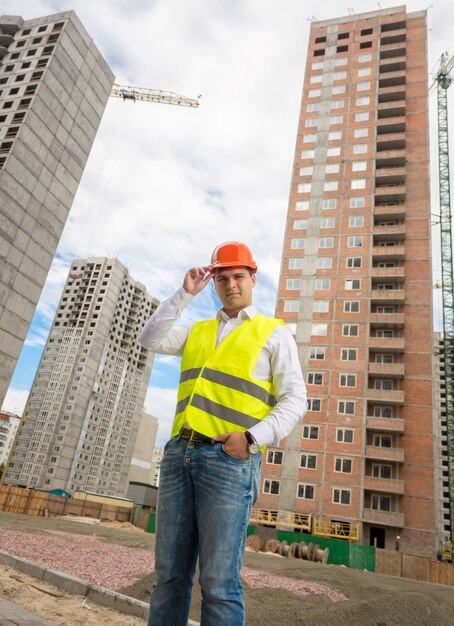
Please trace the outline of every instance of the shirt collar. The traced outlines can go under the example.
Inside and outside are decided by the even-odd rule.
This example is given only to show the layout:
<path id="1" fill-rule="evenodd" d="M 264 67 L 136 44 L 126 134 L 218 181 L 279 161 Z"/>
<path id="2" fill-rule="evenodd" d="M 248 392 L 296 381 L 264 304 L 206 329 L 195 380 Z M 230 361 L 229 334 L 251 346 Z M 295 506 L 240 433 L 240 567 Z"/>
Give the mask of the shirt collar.
<path id="1" fill-rule="evenodd" d="M 250 305 L 239 312 L 237 318 L 232 319 L 239 319 L 243 320 L 252 319 L 257 314 L 257 310 L 254 305 Z M 221 309 L 217 313 L 216 318 L 225 321 L 223 322 L 228 322 L 231 318 Z"/>

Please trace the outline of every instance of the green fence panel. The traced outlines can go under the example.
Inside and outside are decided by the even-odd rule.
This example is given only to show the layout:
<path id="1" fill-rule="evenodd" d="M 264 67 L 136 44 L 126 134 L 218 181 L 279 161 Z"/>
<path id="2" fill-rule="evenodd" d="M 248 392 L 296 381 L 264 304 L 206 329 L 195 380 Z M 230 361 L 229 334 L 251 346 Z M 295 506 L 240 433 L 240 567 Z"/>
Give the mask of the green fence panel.
<path id="1" fill-rule="evenodd" d="M 349 544 L 349 567 L 353 569 L 358 569 L 367 570 L 373 572 L 375 571 L 375 558 L 376 552 L 374 547 L 355 544 Z"/>
<path id="2" fill-rule="evenodd" d="M 151 533 L 155 533 L 156 523 L 156 514 L 155 512 L 151 512 L 149 518 L 148 525 L 146 531 L 146 532 Z"/>
<path id="3" fill-rule="evenodd" d="M 256 530 L 256 526 L 252 525 L 248 525 L 247 530 L 247 537 L 251 536 L 249 535 L 254 535 Z"/>

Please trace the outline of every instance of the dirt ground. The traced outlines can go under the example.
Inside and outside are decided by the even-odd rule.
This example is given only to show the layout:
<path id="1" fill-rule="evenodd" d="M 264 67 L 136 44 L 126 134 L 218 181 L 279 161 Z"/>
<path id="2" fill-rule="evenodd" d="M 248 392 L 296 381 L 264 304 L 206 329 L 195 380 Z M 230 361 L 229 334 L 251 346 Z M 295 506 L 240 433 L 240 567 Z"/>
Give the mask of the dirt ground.
<path id="1" fill-rule="evenodd" d="M 341 566 L 320 564 L 298 560 L 291 560 L 265 554 L 246 552 L 244 562 L 245 568 L 259 580 L 270 575 L 283 578 L 282 587 L 257 588 L 244 584 L 247 609 L 246 626 L 434 626 L 454 626 L 454 588 L 354 570 Z M 144 624 L 141 620 L 122 615 L 113 615 L 111 611 L 91 604 L 89 609 L 82 606 L 82 598 L 75 598 L 66 594 L 57 598 L 35 589 L 28 584 L 11 577 L 15 572 L 2 567 L 0 571 L 0 591 L 9 599 L 38 614 L 55 626 L 97 625 L 124 626 Z M 26 532 L 52 532 L 59 531 L 101 537 L 105 542 L 135 548 L 153 550 L 154 536 L 142 532 L 99 525 L 95 526 L 56 518 L 40 518 L 0 512 L 0 527 Z M 152 572 L 120 591 L 133 597 L 148 601 L 153 578 Z M 299 595 L 290 591 L 299 581 L 315 588 L 316 584 L 345 595 L 347 599 L 334 602 L 326 593 Z M 196 583 L 190 618 L 200 621 L 200 590 Z M 45 584 L 35 581 L 39 587 Z M 27 578 L 19 573 L 18 578 Z"/>

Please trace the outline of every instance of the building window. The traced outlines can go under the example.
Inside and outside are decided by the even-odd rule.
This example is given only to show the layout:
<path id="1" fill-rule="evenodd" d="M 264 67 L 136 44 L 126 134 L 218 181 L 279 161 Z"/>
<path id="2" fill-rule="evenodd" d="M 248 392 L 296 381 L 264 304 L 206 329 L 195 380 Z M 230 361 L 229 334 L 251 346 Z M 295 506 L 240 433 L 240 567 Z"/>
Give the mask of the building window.
<path id="1" fill-rule="evenodd" d="M 295 205 L 295 210 L 298 211 L 307 211 L 309 208 L 309 201 L 297 201 Z"/>
<path id="2" fill-rule="evenodd" d="M 369 128 L 367 127 L 364 127 L 360 128 L 354 129 L 354 137 L 356 138 L 360 138 L 367 137 L 369 133 Z"/>
<path id="3" fill-rule="evenodd" d="M 339 428 L 337 429 L 336 430 L 336 441 L 340 443 L 353 443 L 354 438 L 353 433 L 353 429 Z"/>
<path id="4" fill-rule="evenodd" d="M 331 109 L 337 109 L 344 108 L 345 104 L 345 101 L 343 100 L 333 100 L 331 103 Z"/>
<path id="5" fill-rule="evenodd" d="M 333 248 L 334 246 L 334 238 L 332 237 L 325 237 L 319 239 L 319 247 L 320 249 Z"/>
<path id="6" fill-rule="evenodd" d="M 329 311 L 329 303 L 328 301 L 320 300 L 314 300 L 313 303 L 313 312 L 316 312 L 325 313 Z"/>
<path id="7" fill-rule="evenodd" d="M 363 208 L 365 205 L 365 197 L 361 197 L 360 196 L 356 197 L 350 198 L 350 208 Z"/>
<path id="8" fill-rule="evenodd" d="M 321 83 L 322 82 L 323 76 L 321 75 L 312 75 L 310 79 L 310 83 L 313 84 Z"/>
<path id="9" fill-rule="evenodd" d="M 370 62 L 372 59 L 372 55 L 369 53 L 365 54 L 360 54 L 358 58 L 358 62 L 361 63 Z"/>
<path id="10" fill-rule="evenodd" d="M 318 385 L 322 385 L 323 383 L 323 373 L 319 372 L 309 372 L 307 375 L 307 383 L 309 384 Z"/>
<path id="11" fill-rule="evenodd" d="M 338 401 L 338 414 L 354 415 L 355 411 L 355 402 L 353 401 Z"/>
<path id="12" fill-rule="evenodd" d="M 332 493 L 332 502 L 344 505 L 350 505 L 351 497 L 351 491 L 346 489 L 333 488 Z"/>
<path id="13" fill-rule="evenodd" d="M 313 166 L 304 166 L 306 167 L 301 167 L 299 172 L 300 176 L 310 176 L 313 174 L 313 170 L 314 170 Z"/>
<path id="14" fill-rule="evenodd" d="M 350 236 L 352 237 L 348 237 L 348 246 L 349 248 L 358 247 L 362 247 L 363 245 L 363 237 L 361 236 Z"/>
<path id="15" fill-rule="evenodd" d="M 326 290 L 330 289 L 330 279 L 326 279 L 325 278 L 321 279 L 316 279 L 315 282 L 315 290 Z"/>
<path id="16" fill-rule="evenodd" d="M 283 452 L 281 451 L 269 450 L 267 452 L 267 464 L 277 464 L 282 465 L 283 459 Z"/>
<path id="17" fill-rule="evenodd" d="M 364 216 L 350 216 L 349 219 L 349 227 L 363 227 L 364 225 Z"/>
<path id="18" fill-rule="evenodd" d="M 335 218 L 331 217 L 329 218 L 322 218 L 320 224 L 320 228 L 334 228 L 335 226 Z"/>
<path id="19" fill-rule="evenodd" d="M 319 436 L 319 426 L 305 425 L 303 427 L 302 439 L 307 439 L 318 440 Z"/>
<path id="20" fill-rule="evenodd" d="M 354 313 L 359 312 L 360 308 L 360 302 L 358 301 L 344 301 L 344 312 L 350 313 Z"/>
<path id="21" fill-rule="evenodd" d="M 310 193 L 311 191 L 311 183 L 299 183 L 297 187 L 297 192 L 300 193 Z"/>
<path id="22" fill-rule="evenodd" d="M 300 467 L 306 469 L 316 469 L 317 458 L 316 455 L 305 454 L 301 454 L 300 459 Z"/>
<path id="23" fill-rule="evenodd" d="M 304 150 L 303 152 L 302 150 L 301 157 L 303 159 L 310 159 L 314 158 L 315 152 L 314 150 Z"/>
<path id="24" fill-rule="evenodd" d="M 393 383 L 391 379 L 376 379 L 374 382 L 374 389 L 377 390 L 389 391 L 393 390 Z"/>
<path id="25" fill-rule="evenodd" d="M 347 72 L 345 71 L 337 71 L 339 72 L 335 72 L 333 78 L 334 81 L 339 80 L 345 80 L 347 77 Z"/>
<path id="26" fill-rule="evenodd" d="M 355 179 L 351 180 L 351 189 L 355 190 L 356 189 L 364 189 L 366 186 L 366 179 Z"/>
<path id="27" fill-rule="evenodd" d="M 302 280 L 300 279 L 295 279 L 291 278 L 293 279 L 287 279 L 286 282 L 286 290 L 300 290 L 302 285 Z"/>
<path id="28" fill-rule="evenodd" d="M 352 473 L 352 461 L 351 459 L 341 458 L 335 458 L 334 465 L 334 470 L 335 472 L 346 473 Z"/>
<path id="29" fill-rule="evenodd" d="M 340 131 L 332 131 L 328 133 L 328 140 L 330 141 L 341 140 L 342 138 L 342 132 Z"/>
<path id="30" fill-rule="evenodd" d="M 368 42 L 364 42 L 360 43 L 360 49 L 372 48 L 372 41 L 366 41 Z"/>
<path id="31" fill-rule="evenodd" d="M 333 191 L 337 191 L 338 189 L 338 181 L 325 181 L 324 184 L 324 191 L 326 192 Z"/>
<path id="32" fill-rule="evenodd" d="M 388 512 L 391 511 L 391 498 L 388 496 L 381 496 L 374 493 L 371 498 L 371 507 L 373 510 L 386 511 Z"/>
<path id="33" fill-rule="evenodd" d="M 284 312 L 298 312 L 299 310 L 299 301 L 297 300 L 285 300 L 284 303 Z"/>
<path id="34" fill-rule="evenodd" d="M 355 388 L 356 386 L 356 375 L 354 374 L 340 374 L 339 377 L 339 386 L 342 387 L 348 387 Z"/>
<path id="35" fill-rule="evenodd" d="M 316 412 L 320 412 L 321 410 L 321 399 L 315 398 L 311 398 L 307 400 L 308 404 L 308 411 Z"/>
<path id="36" fill-rule="evenodd" d="M 322 43 L 326 42 L 326 36 L 319 36 L 315 38 L 315 43 Z"/>
<path id="37" fill-rule="evenodd" d="M 311 359 L 320 360 L 324 360 L 325 358 L 325 348 L 323 347 L 310 347 L 310 351 L 309 358 Z"/>
<path id="38" fill-rule="evenodd" d="M 340 165 L 335 163 L 330 163 L 332 164 L 327 164 L 325 168 L 325 173 L 328 174 L 332 174 L 339 173 Z"/>
<path id="39" fill-rule="evenodd" d="M 293 221 L 293 229 L 296 230 L 302 230 L 307 229 L 308 222 L 307 219 L 298 219 Z"/>
<path id="40" fill-rule="evenodd" d="M 370 104 L 370 97 L 368 96 L 364 96 L 356 98 L 356 106 L 365 106 Z"/>
<path id="41" fill-rule="evenodd" d="M 367 169 L 367 161 L 356 161 L 352 163 L 352 171 L 366 171 Z"/>
<path id="42" fill-rule="evenodd" d="M 332 93 L 333 95 L 337 95 L 345 93 L 346 89 L 346 86 L 344 85 L 335 85 L 337 86 L 333 86 Z"/>
<path id="43" fill-rule="evenodd" d="M 364 91 L 369 90 L 371 85 L 370 81 L 365 81 L 367 82 L 361 82 L 357 83 L 357 91 Z"/>
<path id="44" fill-rule="evenodd" d="M 350 349 L 344 348 L 342 349 L 341 350 L 341 360 L 344 361 L 356 361 L 357 359 L 357 349 L 349 348 Z"/>
<path id="45" fill-rule="evenodd" d="M 289 261 L 289 269 L 302 269 L 303 267 L 303 259 L 301 258 L 290 258 Z"/>
<path id="46" fill-rule="evenodd" d="M 323 69 L 324 63 L 323 61 L 319 62 L 313 62 L 311 68 L 312 70 L 316 70 Z"/>
<path id="47" fill-rule="evenodd" d="M 307 112 L 317 112 L 320 110 L 321 104 L 322 103 L 311 103 L 307 105 Z"/>
<path id="48" fill-rule="evenodd" d="M 372 464 L 372 475 L 374 478 L 378 478 L 390 480 L 392 477 L 392 469 L 391 465 L 385 464 Z"/>
<path id="49" fill-rule="evenodd" d="M 318 125 L 318 119 L 316 118 L 307 118 L 305 122 L 305 127 L 317 127 Z"/>
<path id="50" fill-rule="evenodd" d="M 312 485 L 298 484 L 298 486 L 297 497 L 303 499 L 308 499 L 313 500 L 314 498 L 314 486 Z"/>
<path id="51" fill-rule="evenodd" d="M 353 153 L 356 154 L 366 154 L 368 150 L 368 145 L 366 144 L 354 144 L 353 147 Z"/>
<path id="52" fill-rule="evenodd" d="M 332 263 L 333 259 L 330 257 L 318 257 L 317 260 L 317 269 L 331 269 L 332 267 Z"/>
<path id="53" fill-rule="evenodd" d="M 294 249 L 304 249 L 305 247 L 305 239 L 301 238 L 295 238 L 291 240 L 291 248 Z"/>
<path id="54" fill-rule="evenodd" d="M 308 96 L 309 98 L 320 97 L 321 95 L 321 89 L 312 89 L 308 91 Z"/>
<path id="55" fill-rule="evenodd" d="M 263 494 L 277 495 L 279 494 L 280 486 L 280 482 L 275 480 L 271 480 L 265 479 L 263 485 Z"/>
<path id="56" fill-rule="evenodd" d="M 343 115 L 332 115 L 334 116 L 330 116 L 330 122 L 329 120 L 330 125 L 335 125 L 342 124 L 343 122 Z"/>
<path id="57" fill-rule="evenodd" d="M 359 335 L 359 326 L 355 324 L 344 324 L 342 328 L 342 335 L 345 336 L 355 336 L 355 337 Z"/>
<path id="58" fill-rule="evenodd" d="M 391 406 L 385 406 L 379 405 L 381 406 L 374 406 L 373 412 L 373 416 L 378 418 L 389 419 L 394 418 L 393 409 Z"/>
<path id="59" fill-rule="evenodd" d="M 311 335 L 316 336 L 327 336 L 327 324 L 325 323 L 313 323 L 311 327 Z"/>
<path id="60" fill-rule="evenodd" d="M 335 209 L 337 204 L 337 200 L 335 199 L 324 199 L 322 202 L 322 208 L 323 210 L 328 209 Z"/>
<path id="61" fill-rule="evenodd" d="M 314 49 L 313 56 L 324 56 L 325 54 L 325 50 L 323 49 L 317 49 L 319 50 L 315 50 Z"/>

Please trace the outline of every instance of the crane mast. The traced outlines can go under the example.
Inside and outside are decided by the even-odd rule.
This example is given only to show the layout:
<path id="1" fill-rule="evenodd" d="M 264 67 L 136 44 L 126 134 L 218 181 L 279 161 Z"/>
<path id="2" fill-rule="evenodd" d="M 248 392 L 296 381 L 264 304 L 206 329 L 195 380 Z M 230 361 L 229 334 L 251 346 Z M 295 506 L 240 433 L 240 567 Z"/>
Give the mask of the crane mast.
<path id="1" fill-rule="evenodd" d="M 121 98 L 124 100 L 141 101 L 169 104 L 194 108 L 199 106 L 199 98 L 190 98 L 172 92 L 129 86 L 114 84 L 110 96 Z"/>
<path id="2" fill-rule="evenodd" d="M 452 225 L 450 179 L 448 123 L 447 91 L 452 81 L 450 73 L 454 65 L 454 57 L 449 58 L 445 52 L 441 58 L 436 78 L 437 86 L 438 147 L 439 151 L 439 183 L 440 217 L 441 267 L 441 277 L 444 359 L 445 363 L 446 409 L 448 460 L 450 521 L 451 541 L 454 541 L 454 310 L 453 291 L 454 279 L 453 268 Z"/>

